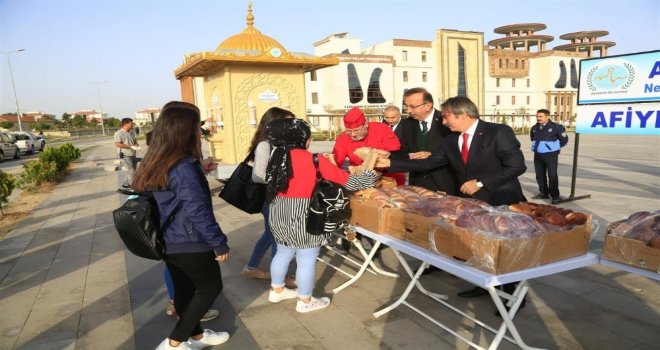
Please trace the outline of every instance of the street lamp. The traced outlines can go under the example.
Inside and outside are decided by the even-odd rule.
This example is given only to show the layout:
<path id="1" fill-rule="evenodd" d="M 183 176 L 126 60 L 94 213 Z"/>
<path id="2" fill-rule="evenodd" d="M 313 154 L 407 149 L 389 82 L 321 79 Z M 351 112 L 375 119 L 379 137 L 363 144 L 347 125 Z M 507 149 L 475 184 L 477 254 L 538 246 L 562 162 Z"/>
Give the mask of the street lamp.
<path id="1" fill-rule="evenodd" d="M 25 51 L 25 49 L 19 49 L 17 50 L 4 52 L 4 51 L 1 53 L 6 54 L 9 68 L 13 91 L 15 99 L 15 103 L 17 112 L 17 118 L 19 126 L 19 131 L 23 132 L 22 128 L 21 119 L 22 116 L 20 110 L 16 92 L 15 86 L 12 69 L 10 58 L 10 54 Z"/>
<path id="2" fill-rule="evenodd" d="M 109 82 L 107 81 L 101 81 L 99 82 L 88 82 L 91 84 L 96 84 L 97 88 L 97 92 L 101 117 L 102 132 L 103 136 L 105 136 L 104 123 L 102 106 L 101 101 L 100 89 L 100 85 Z"/>

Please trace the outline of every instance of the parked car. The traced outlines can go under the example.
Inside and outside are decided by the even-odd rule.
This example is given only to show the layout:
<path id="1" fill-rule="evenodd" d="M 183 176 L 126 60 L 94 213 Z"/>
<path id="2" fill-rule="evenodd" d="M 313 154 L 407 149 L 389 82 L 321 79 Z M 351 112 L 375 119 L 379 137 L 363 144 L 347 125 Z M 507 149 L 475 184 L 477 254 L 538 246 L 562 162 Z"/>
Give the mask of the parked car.
<path id="1" fill-rule="evenodd" d="M 35 139 L 34 135 L 28 132 L 12 132 L 11 134 L 14 138 L 16 140 L 16 144 L 19 148 L 21 153 L 26 154 L 34 154 L 36 149 L 40 149 L 38 148 L 41 147 L 40 142 Z"/>
<path id="2" fill-rule="evenodd" d="M 40 146 L 36 147 L 39 148 L 40 152 L 45 148 L 46 141 L 44 136 L 43 134 L 39 134 L 35 135 L 33 134 L 36 140 L 39 141 L 40 145 Z"/>
<path id="3" fill-rule="evenodd" d="M 20 150 L 15 141 L 13 137 L 8 133 L 4 132 L 0 132 L 0 162 L 4 162 L 5 158 L 12 157 L 15 159 L 20 159 Z"/>

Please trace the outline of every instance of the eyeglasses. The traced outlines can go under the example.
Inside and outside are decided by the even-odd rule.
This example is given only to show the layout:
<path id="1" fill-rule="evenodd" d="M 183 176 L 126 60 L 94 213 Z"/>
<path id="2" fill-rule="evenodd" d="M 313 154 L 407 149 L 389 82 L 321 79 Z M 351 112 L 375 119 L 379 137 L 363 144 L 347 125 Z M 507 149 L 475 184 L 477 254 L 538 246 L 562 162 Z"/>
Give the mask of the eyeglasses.
<path id="1" fill-rule="evenodd" d="M 410 110 L 415 109 L 423 105 L 427 104 L 427 102 L 423 102 L 423 103 L 416 105 L 409 105 L 403 104 L 403 108 L 407 110 L 410 109 Z"/>

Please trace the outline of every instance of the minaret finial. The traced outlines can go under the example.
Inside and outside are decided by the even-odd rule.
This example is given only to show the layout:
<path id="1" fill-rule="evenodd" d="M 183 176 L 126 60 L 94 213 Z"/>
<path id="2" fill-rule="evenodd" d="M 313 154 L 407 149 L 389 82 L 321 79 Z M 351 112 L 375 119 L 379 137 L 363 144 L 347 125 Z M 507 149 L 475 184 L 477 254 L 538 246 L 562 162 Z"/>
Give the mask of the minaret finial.
<path id="1" fill-rule="evenodd" d="M 246 17 L 248 27 L 252 27 L 254 23 L 254 16 L 252 13 L 252 2 L 253 1 L 249 0 L 248 5 L 248 13 Z"/>

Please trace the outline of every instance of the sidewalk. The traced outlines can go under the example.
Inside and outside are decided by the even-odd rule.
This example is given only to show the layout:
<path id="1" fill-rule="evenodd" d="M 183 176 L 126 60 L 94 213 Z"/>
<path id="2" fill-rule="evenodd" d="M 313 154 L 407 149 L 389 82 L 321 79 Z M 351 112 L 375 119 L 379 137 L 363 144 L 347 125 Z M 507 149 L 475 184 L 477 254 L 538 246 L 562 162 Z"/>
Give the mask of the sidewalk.
<path id="1" fill-rule="evenodd" d="M 162 278 L 162 263 L 138 258 L 126 252 L 114 229 L 111 213 L 126 198 L 116 192 L 119 182 L 117 173 L 102 170 L 115 159 L 112 144 L 101 142 L 83 155 L 80 166 L 25 220 L 0 243 L 0 349 L 153 349 L 169 333 L 175 321 L 165 315 L 166 292 Z M 324 311 L 305 315 L 296 313 L 293 300 L 271 305 L 267 300 L 268 282 L 243 278 L 240 274 L 262 229 L 261 216 L 245 214 L 214 197 L 214 210 L 232 248 L 230 261 L 221 265 L 225 289 L 213 306 L 221 312 L 219 318 L 203 324 L 210 329 L 229 331 L 233 338 L 216 349 L 465 349 L 467 345 L 407 308 L 401 307 L 376 320 L 371 313 L 391 303 L 407 284 L 407 278 L 390 250 L 384 250 L 379 265 L 404 275 L 399 280 L 367 273 L 352 286 L 333 296 L 330 290 L 346 281 L 346 277 L 323 264 L 317 264 L 316 294 L 329 296 L 334 303 Z M 597 265 L 530 281 L 529 303 L 514 320 L 528 345 L 552 349 L 656 349 L 660 341 L 660 283 L 622 271 Z M 592 213 L 600 224 L 590 246 L 592 252 L 601 253 L 604 225 L 636 211 L 660 209 L 660 139 L 651 137 L 637 137 L 633 142 L 624 137 L 582 136 L 580 143 L 579 171 L 576 195 L 590 194 L 591 198 L 562 204 L 565 208 Z M 493 313 L 492 303 L 488 298 L 464 299 L 455 297 L 457 292 L 469 287 L 468 283 L 443 272 L 422 276 L 422 282 L 427 289 L 449 295 L 454 306 L 493 325 L 500 323 Z M 488 344 L 492 335 L 419 293 L 412 292 L 410 302 L 482 346 Z M 569 195 L 573 141 L 560 155 L 560 188 L 564 196 Z M 537 193 L 528 139 L 520 136 L 529 169 L 520 180 L 528 197 Z M 333 143 L 313 142 L 312 151 L 328 151 Z M 325 258 L 341 264 L 341 259 L 328 252 Z M 505 341 L 499 349 L 517 349 Z M 261 264 L 266 268 L 271 261 L 268 255 Z M 347 271 L 354 272 L 353 267 L 343 266 Z M 212 188 L 219 184 L 210 178 Z"/>

